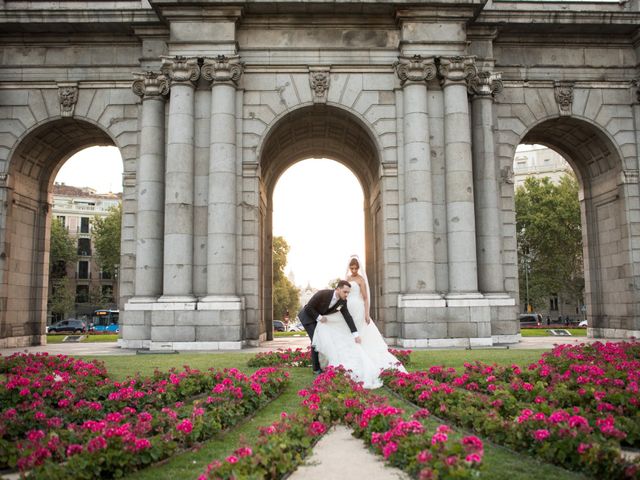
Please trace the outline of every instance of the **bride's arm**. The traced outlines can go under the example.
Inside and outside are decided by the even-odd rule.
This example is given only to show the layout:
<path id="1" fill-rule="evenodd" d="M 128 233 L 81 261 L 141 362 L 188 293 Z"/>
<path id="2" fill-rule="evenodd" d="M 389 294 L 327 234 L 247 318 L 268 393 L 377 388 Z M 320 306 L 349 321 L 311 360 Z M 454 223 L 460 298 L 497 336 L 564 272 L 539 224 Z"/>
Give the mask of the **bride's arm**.
<path id="1" fill-rule="evenodd" d="M 369 313 L 369 301 L 367 293 L 367 289 L 363 278 L 358 276 L 357 281 L 360 287 L 360 292 L 364 302 L 365 321 L 368 325 L 371 320 Z"/>

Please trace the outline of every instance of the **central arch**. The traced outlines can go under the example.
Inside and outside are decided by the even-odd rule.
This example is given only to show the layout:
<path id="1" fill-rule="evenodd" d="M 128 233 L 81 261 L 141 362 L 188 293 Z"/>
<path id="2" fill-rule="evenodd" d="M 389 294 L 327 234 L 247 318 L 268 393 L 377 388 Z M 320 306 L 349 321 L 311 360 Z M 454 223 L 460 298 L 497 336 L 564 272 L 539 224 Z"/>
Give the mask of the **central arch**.
<path id="1" fill-rule="evenodd" d="M 585 299 L 590 335 L 598 337 L 610 334 L 614 330 L 638 330 L 633 288 L 634 262 L 630 261 L 631 255 L 630 246 L 624 232 L 629 231 L 628 217 L 624 212 L 628 209 L 629 195 L 625 188 L 625 170 L 623 157 L 605 131 L 589 121 L 573 117 L 561 117 L 553 119 L 548 119 L 532 127 L 522 138 L 523 143 L 544 145 L 560 153 L 570 164 L 577 176 L 580 186 L 579 197 L 581 208 L 585 284 Z"/>
<path id="2" fill-rule="evenodd" d="M 364 196 L 365 244 L 366 265 L 372 294 L 371 310 L 374 315 L 384 321 L 378 310 L 379 302 L 378 294 L 383 278 L 379 229 L 381 228 L 380 148 L 366 123 L 353 113 L 332 105 L 319 104 L 301 107 L 282 116 L 265 135 L 259 154 L 261 175 L 260 184 L 260 231 L 262 240 L 260 252 L 261 276 L 260 300 L 267 339 L 272 337 L 273 306 L 272 299 L 272 247 L 273 193 L 278 180 L 285 170 L 295 163 L 308 158 L 327 158 L 341 163 L 351 170 L 361 184 Z M 310 188 L 316 187 L 310 178 Z"/>

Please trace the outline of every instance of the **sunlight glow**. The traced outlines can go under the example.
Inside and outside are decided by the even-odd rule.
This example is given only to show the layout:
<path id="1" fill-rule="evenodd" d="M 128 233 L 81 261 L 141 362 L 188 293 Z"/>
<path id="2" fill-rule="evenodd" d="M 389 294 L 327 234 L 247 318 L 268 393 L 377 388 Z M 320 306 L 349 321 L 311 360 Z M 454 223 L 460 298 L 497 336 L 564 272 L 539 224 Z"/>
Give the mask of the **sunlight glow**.
<path id="1" fill-rule="evenodd" d="M 123 191 L 122 186 L 123 162 L 117 147 L 94 146 L 83 150 L 70 157 L 61 168 L 55 178 L 55 182 L 78 187 L 89 187 L 95 189 L 97 193 L 119 193 Z"/>
<path id="2" fill-rule="evenodd" d="M 312 287 L 326 288 L 330 281 L 345 276 L 350 255 L 358 254 L 364 264 L 364 198 L 361 185 L 353 173 L 340 163 L 326 159 L 308 159 L 293 165 L 279 179 L 274 192 L 273 236 L 283 236 L 291 248 L 285 273 L 293 272 L 296 285 L 306 287 L 309 282 Z"/>

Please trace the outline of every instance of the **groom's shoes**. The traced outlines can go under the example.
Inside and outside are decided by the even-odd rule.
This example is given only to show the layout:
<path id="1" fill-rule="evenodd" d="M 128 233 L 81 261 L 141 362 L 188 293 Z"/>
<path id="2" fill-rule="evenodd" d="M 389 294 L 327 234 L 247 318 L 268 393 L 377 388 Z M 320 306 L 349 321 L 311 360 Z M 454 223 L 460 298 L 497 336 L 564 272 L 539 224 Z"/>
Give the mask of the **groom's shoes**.
<path id="1" fill-rule="evenodd" d="M 313 371 L 314 375 L 319 375 L 324 372 L 323 371 L 322 369 L 321 369 L 317 370 L 315 370 Z"/>

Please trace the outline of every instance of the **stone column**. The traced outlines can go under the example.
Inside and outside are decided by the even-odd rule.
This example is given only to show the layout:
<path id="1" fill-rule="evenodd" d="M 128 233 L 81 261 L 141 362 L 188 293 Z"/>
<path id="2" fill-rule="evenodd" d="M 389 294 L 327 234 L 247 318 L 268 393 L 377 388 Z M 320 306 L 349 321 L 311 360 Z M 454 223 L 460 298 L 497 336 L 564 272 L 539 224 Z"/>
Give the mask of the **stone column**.
<path id="1" fill-rule="evenodd" d="M 132 88 L 135 94 L 142 97 L 142 103 L 140 143 L 140 153 L 138 161 L 136 179 L 137 189 L 136 240 L 136 264 L 133 302 L 144 302 L 155 301 L 162 293 L 164 214 L 164 198 L 165 96 L 169 90 L 169 83 L 164 75 L 149 71 L 143 74 L 136 74 L 137 78 L 134 82 Z"/>
<path id="2" fill-rule="evenodd" d="M 440 58 L 439 72 L 443 79 L 444 99 L 445 147 L 446 172 L 445 177 L 446 190 L 449 269 L 449 295 L 477 293 L 477 270 L 473 181 L 469 110 L 466 80 L 477 73 L 473 57 L 457 57 Z"/>
<path id="3" fill-rule="evenodd" d="M 427 104 L 427 82 L 436 76 L 436 67 L 433 58 L 422 58 L 419 54 L 412 57 L 401 57 L 395 65 L 396 72 L 403 87 L 403 131 L 404 137 L 403 154 L 405 253 L 405 293 L 433 293 L 435 289 L 434 236 L 433 223 L 433 200 L 431 180 L 431 166 Z"/>
<path id="4" fill-rule="evenodd" d="M 503 271 L 501 257 L 501 230 L 498 182 L 498 168 L 493 135 L 493 95 L 502 90 L 501 74 L 486 71 L 472 77 L 469 82 L 469 90 L 473 95 L 472 106 L 473 169 L 476 209 L 478 277 L 478 286 L 481 293 L 504 293 Z"/>
<path id="5" fill-rule="evenodd" d="M 237 170 L 236 151 L 236 85 L 242 74 L 243 68 L 237 56 L 231 57 L 221 55 L 214 59 L 205 59 L 202 69 L 203 78 L 212 82 L 211 107 L 211 124 L 209 172 L 208 228 L 207 251 L 207 296 L 202 299 L 203 302 L 236 302 L 235 296 L 237 292 L 236 265 Z"/>
<path id="6" fill-rule="evenodd" d="M 193 267 L 193 235 L 194 161 L 194 82 L 199 78 L 200 70 L 196 58 L 174 57 L 163 57 L 163 71 L 171 80 L 171 94 L 169 111 L 165 181 L 165 217 L 163 295 L 160 300 L 167 302 L 190 302 L 194 300 L 192 271 Z"/>

